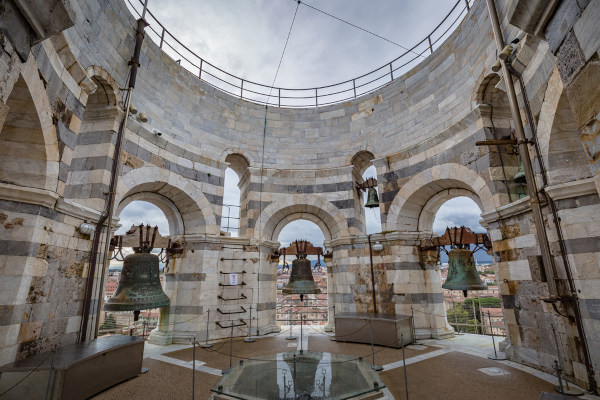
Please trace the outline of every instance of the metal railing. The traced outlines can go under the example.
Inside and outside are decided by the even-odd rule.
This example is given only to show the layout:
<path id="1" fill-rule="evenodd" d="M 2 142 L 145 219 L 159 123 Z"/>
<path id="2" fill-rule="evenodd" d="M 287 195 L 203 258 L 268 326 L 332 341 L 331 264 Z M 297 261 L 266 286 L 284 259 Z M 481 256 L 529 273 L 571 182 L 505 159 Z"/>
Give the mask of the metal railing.
<path id="1" fill-rule="evenodd" d="M 227 209 L 227 214 L 225 217 L 225 213 L 223 213 L 221 223 L 221 230 L 226 232 L 230 232 L 239 233 L 240 210 L 240 206 L 237 205 L 223 204 L 223 209 Z M 231 214 L 233 210 L 233 215 Z"/>
<path id="2" fill-rule="evenodd" d="M 485 335 L 506 336 L 503 314 L 501 312 L 501 301 L 498 297 L 492 296 L 483 291 L 483 297 L 479 291 L 470 292 L 469 297 L 463 298 L 459 291 L 451 291 L 444 288 L 444 302 L 448 324 L 452 326 L 457 333 L 472 333 Z M 500 314 L 496 311 L 493 315 L 487 313 L 492 310 L 499 310 Z M 476 296 L 474 292 L 478 292 Z"/>
<path id="3" fill-rule="evenodd" d="M 147 30 L 148 36 L 167 54 L 176 62 L 203 81 L 217 89 L 236 97 L 253 102 L 271 106 L 297 108 L 309 108 L 329 105 L 350 100 L 374 91 L 386 85 L 424 60 L 426 53 L 431 54 L 454 30 L 468 11 L 475 0 L 458 0 L 451 10 L 437 26 L 425 38 L 393 60 L 378 68 L 352 79 L 330 85 L 308 88 L 288 88 L 266 85 L 236 76 L 212 64 L 198 55 L 181 42 L 155 18 L 151 11 L 147 10 L 146 19 L 150 24 Z M 141 17 L 141 13 L 134 5 L 135 0 L 127 0 L 133 10 Z M 138 0 L 141 8 L 144 0 Z"/>

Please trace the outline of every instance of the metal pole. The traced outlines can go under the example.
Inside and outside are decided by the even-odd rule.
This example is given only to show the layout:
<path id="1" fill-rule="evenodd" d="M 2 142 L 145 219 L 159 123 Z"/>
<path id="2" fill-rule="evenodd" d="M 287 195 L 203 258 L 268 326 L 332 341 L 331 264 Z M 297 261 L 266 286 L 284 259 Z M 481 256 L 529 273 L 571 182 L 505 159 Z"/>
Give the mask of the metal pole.
<path id="1" fill-rule="evenodd" d="M 52 379 L 54 367 L 54 358 L 56 351 L 57 350 L 53 349 L 52 352 L 51 364 L 49 372 L 47 385 L 46 389 L 45 400 L 51 398 L 52 398 L 52 396 L 48 397 L 50 390 L 50 386 Z"/>
<path id="2" fill-rule="evenodd" d="M 412 304 L 411 306 L 411 314 L 412 324 L 413 338 L 413 342 L 415 343 L 417 342 L 416 333 L 415 323 L 414 316 L 414 310 Z"/>
<path id="3" fill-rule="evenodd" d="M 249 319 L 250 319 L 248 332 L 248 336 L 245 340 L 244 338 L 244 342 L 249 343 L 255 342 L 257 340 L 254 338 L 249 337 L 251 336 L 252 318 L 252 306 L 251 304 L 249 308 L 250 312 L 250 316 Z"/>
<path id="4" fill-rule="evenodd" d="M 371 367 L 373 371 L 379 371 L 383 370 L 383 367 L 375 364 L 374 349 L 374 341 L 373 334 L 372 321 L 372 317 L 373 316 L 369 315 L 370 335 L 371 342 L 372 356 L 372 367 Z"/>
<path id="5" fill-rule="evenodd" d="M 303 313 L 301 310 L 300 315 L 300 353 L 303 353 Z M 303 300 L 302 301 L 302 306 L 304 305 Z M 301 299 L 303 296 L 304 295 L 301 295 Z"/>
<path id="6" fill-rule="evenodd" d="M 404 345 L 403 334 L 401 334 L 402 351 L 403 363 L 404 376 L 405 384 L 405 388 L 406 400 L 408 400 L 409 397 L 408 392 L 407 380 L 406 363 Z"/>
<path id="7" fill-rule="evenodd" d="M 370 261 L 371 275 L 372 293 L 372 297 L 374 310 L 374 314 L 377 314 L 377 303 L 376 299 L 375 282 L 374 270 L 373 259 L 372 251 L 371 236 L 373 234 L 369 234 L 368 236 L 367 234 L 368 239 L 369 249 Z"/>
<path id="8" fill-rule="evenodd" d="M 558 390 L 559 393 L 564 394 L 564 390 L 562 382 L 561 373 L 561 369 L 559 365 L 558 364 L 557 360 L 554 360 L 554 369 L 556 370 L 558 381 L 559 381 Z"/>
<path id="9" fill-rule="evenodd" d="M 145 19 L 146 11 L 147 13 L 148 0 L 145 0 L 143 8 L 143 10 L 141 18 L 144 19 Z"/>
<path id="10" fill-rule="evenodd" d="M 196 339 L 194 336 L 193 341 L 193 362 L 192 381 L 192 400 L 195 400 L 195 363 L 196 357 L 195 359 L 196 349 Z"/>
<path id="11" fill-rule="evenodd" d="M 523 125 L 515 91 L 512 77 L 505 61 L 500 59 L 512 117 L 515 123 L 515 133 L 518 145 L 519 154 L 523 164 L 533 217 L 536 229 L 537 237 L 542 255 L 544 266 L 547 270 L 549 277 L 548 281 L 549 291 L 552 297 L 556 297 L 558 293 L 556 282 L 558 276 L 550 248 L 544 225 L 544 221 L 532 166 Z M 494 0 L 486 0 L 498 51 L 501 52 L 505 45 L 495 5 Z"/>
<path id="12" fill-rule="evenodd" d="M 494 360 L 506 360 L 506 357 L 504 353 L 500 352 L 500 354 L 497 353 L 495 345 L 495 337 L 494 333 L 493 328 L 490 312 L 488 310 L 488 316 L 489 320 L 492 339 L 494 351 L 494 353 L 488 355 L 488 358 Z"/>
<path id="13" fill-rule="evenodd" d="M 494 335 L 492 322 L 490 313 L 488 310 L 488 315 L 490 326 L 491 333 L 493 344 L 494 350 L 494 354 L 497 358 L 497 354 L 495 344 L 495 339 Z"/>
<path id="14" fill-rule="evenodd" d="M 474 333 L 478 334 L 479 332 L 479 328 L 477 322 L 477 318 L 476 311 L 474 303 L 474 298 L 472 292 L 471 294 L 472 306 L 474 321 L 476 332 Z"/>
<path id="15" fill-rule="evenodd" d="M 450 291 L 451 296 L 452 300 L 453 307 L 455 319 L 455 324 L 458 331 L 457 334 L 460 334 L 460 331 L 457 319 L 457 315 L 455 302 L 454 300 L 453 291 Z"/>
<path id="16" fill-rule="evenodd" d="M 208 343 L 209 337 L 209 328 L 210 312 L 211 311 L 207 310 L 206 333 L 205 344 L 200 345 L 201 348 L 209 348 L 213 346 L 213 345 Z"/>
<path id="17" fill-rule="evenodd" d="M 477 298 L 478 300 L 479 308 L 481 324 L 482 328 L 482 334 L 485 334 L 485 330 L 484 325 L 485 327 L 484 320 L 484 316 L 483 314 L 481 302 L 479 292 Z"/>
<path id="18" fill-rule="evenodd" d="M 229 369 L 233 368 L 232 367 L 232 350 L 233 336 L 233 332 L 234 324 L 232 320 L 231 322 L 231 326 L 230 343 L 230 358 Z"/>
<path id="19" fill-rule="evenodd" d="M 557 351 L 557 355 L 560 365 L 560 369 L 564 375 L 564 379 L 566 384 L 566 390 L 561 384 L 559 387 L 555 387 L 555 390 L 562 394 L 570 395 L 575 396 L 583 395 L 583 391 L 581 391 L 576 388 L 570 388 L 568 382 L 566 378 L 566 373 L 562 356 L 560 350 L 560 348 L 556 333 L 555 325 L 551 324 L 551 329 L 553 333 L 554 340 Z"/>

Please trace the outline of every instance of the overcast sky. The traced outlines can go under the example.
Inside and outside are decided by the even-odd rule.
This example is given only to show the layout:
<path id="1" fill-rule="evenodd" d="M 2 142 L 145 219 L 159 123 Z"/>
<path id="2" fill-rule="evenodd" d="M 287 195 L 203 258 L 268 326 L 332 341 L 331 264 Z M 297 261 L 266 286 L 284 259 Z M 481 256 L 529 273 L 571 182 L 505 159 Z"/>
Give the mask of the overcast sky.
<path id="1" fill-rule="evenodd" d="M 273 82 L 284 45 L 297 5 L 296 0 L 148 0 L 148 7 L 161 23 L 184 44 L 206 60 L 233 74 L 249 80 L 269 85 Z M 300 4 L 285 55 L 275 85 L 282 87 L 305 88 L 335 83 L 356 77 L 383 65 L 403 54 L 404 49 L 341 22 Z M 428 35 L 451 9 L 457 0 L 330 0 L 326 1 L 306 0 L 305 3 L 373 32 L 407 48 L 412 47 Z M 476 231 L 484 231 L 478 222 L 480 211 L 471 199 L 459 198 L 446 203 L 439 211 L 434 224 L 434 231 L 442 233 L 446 226 L 465 225 Z M 146 223 L 159 226 L 161 234 L 168 234 L 168 226 L 162 212 L 151 204 L 137 201 L 127 206 L 120 217 L 123 232 L 133 224 Z M 296 239 L 305 238 L 319 245 L 323 240 L 323 234 L 315 224 L 307 221 L 296 221 L 283 230 L 279 239 L 286 244 Z M 237 176 L 229 169 L 226 174 L 224 204 L 239 204 L 239 192 L 237 188 Z M 366 209 L 367 233 L 381 231 L 378 209 Z M 373 176 L 375 171 L 369 170 L 364 176 Z M 159 29 L 154 21 L 149 18 L 152 27 Z M 131 0 L 139 11 L 138 0 Z M 158 40 L 149 30 L 150 39 Z M 232 208 L 232 215 L 237 217 L 237 211 Z M 175 59 L 182 58 L 170 52 Z M 231 220 L 232 225 L 237 226 L 236 221 Z"/>

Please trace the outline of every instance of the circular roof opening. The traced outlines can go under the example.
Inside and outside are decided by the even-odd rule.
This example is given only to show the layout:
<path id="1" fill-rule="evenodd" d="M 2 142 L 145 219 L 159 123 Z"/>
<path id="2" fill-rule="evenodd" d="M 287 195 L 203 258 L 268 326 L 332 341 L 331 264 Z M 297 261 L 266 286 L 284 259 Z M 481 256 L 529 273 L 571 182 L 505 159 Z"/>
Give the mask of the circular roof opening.
<path id="1" fill-rule="evenodd" d="M 150 24 L 146 35 L 176 62 L 206 82 L 231 95 L 259 103 L 285 107 L 315 107 L 346 101 L 370 92 L 399 77 L 417 65 L 442 44 L 461 22 L 474 0 L 413 0 L 402 2 L 391 0 L 380 0 L 369 2 L 348 2 L 344 0 L 333 0 L 325 3 L 314 0 L 291 0 L 267 3 L 262 0 L 204 1 L 201 5 L 192 0 L 178 1 L 171 0 L 159 1 L 149 0 L 146 18 Z M 144 0 L 124 0 L 136 18 L 142 14 Z"/>

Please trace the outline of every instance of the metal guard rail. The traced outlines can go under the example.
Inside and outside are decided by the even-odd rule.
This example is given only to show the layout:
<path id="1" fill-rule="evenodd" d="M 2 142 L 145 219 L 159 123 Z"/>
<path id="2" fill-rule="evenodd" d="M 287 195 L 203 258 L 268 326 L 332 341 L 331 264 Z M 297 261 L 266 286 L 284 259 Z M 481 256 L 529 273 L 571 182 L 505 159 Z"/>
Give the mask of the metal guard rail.
<path id="1" fill-rule="evenodd" d="M 454 6 L 439 24 L 425 38 L 393 60 L 376 69 L 354 78 L 339 83 L 311 88 L 293 88 L 273 87 L 238 77 L 210 63 L 195 53 L 170 33 L 154 16 L 150 10 L 146 12 L 154 21 L 159 29 L 155 29 L 151 23 L 147 32 L 151 32 L 155 35 L 153 39 L 166 54 L 165 46 L 180 58 L 176 62 L 209 85 L 221 91 L 236 97 L 256 103 L 271 106 L 295 108 L 310 108 L 329 105 L 351 100 L 379 89 L 395 79 L 394 75 L 399 76 L 418 64 L 422 60 L 416 61 L 427 52 L 431 54 L 438 43 L 459 24 L 468 11 L 475 0 L 457 0 Z M 131 0 L 127 1 L 140 18 L 142 16 Z M 138 0 L 143 7 L 144 1 Z M 170 43 L 169 37 L 175 42 Z M 461 3 L 464 7 L 458 8 Z M 449 21 L 449 25 L 444 25 Z"/>

